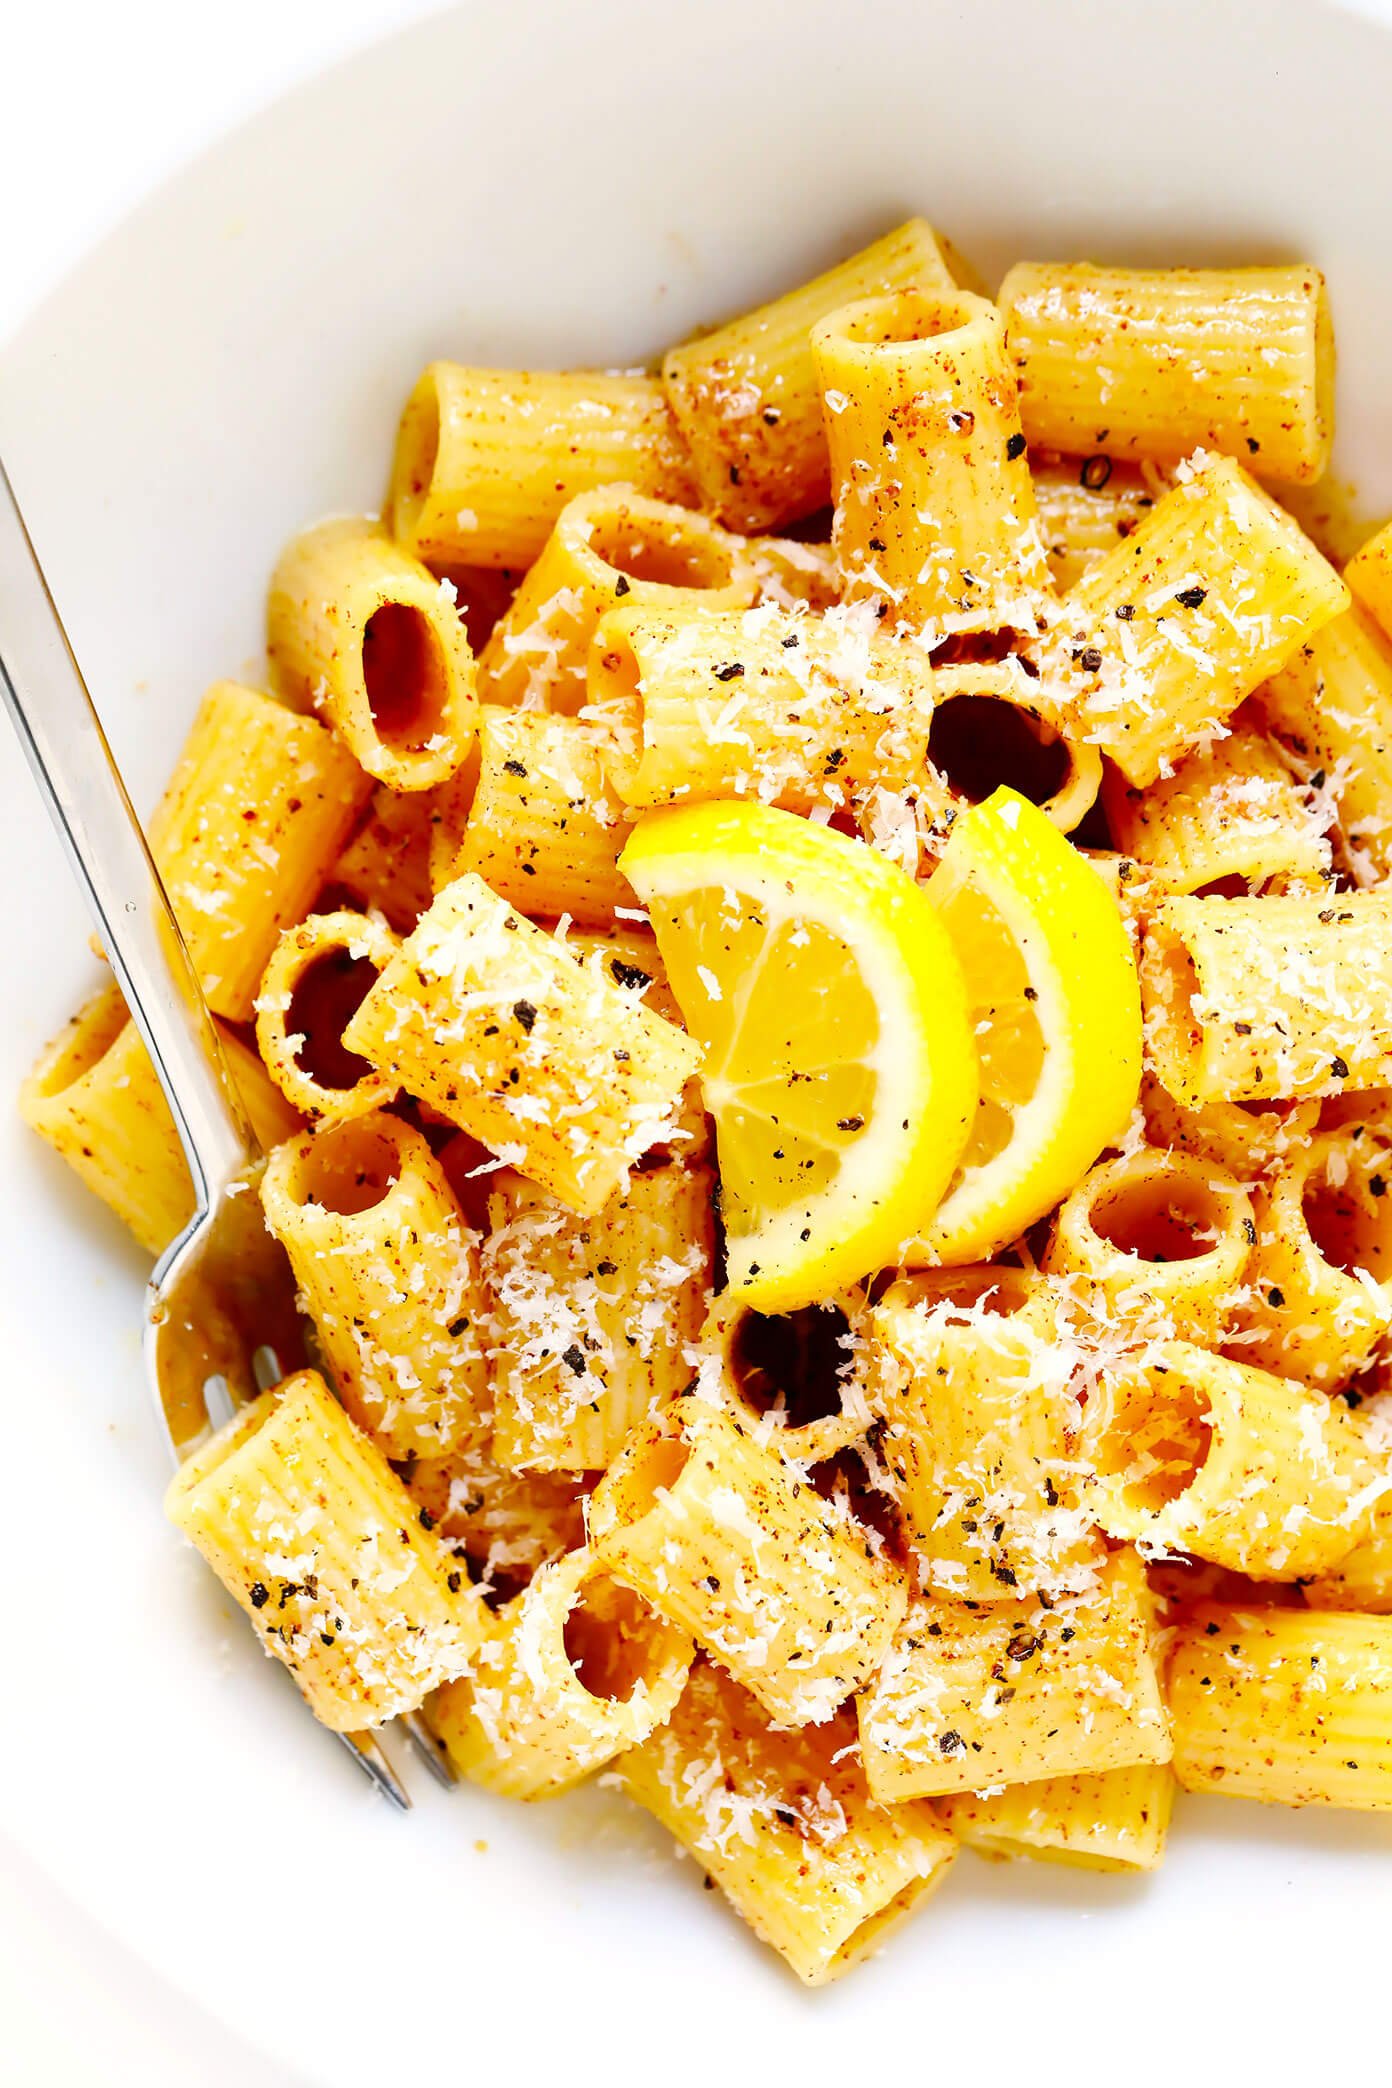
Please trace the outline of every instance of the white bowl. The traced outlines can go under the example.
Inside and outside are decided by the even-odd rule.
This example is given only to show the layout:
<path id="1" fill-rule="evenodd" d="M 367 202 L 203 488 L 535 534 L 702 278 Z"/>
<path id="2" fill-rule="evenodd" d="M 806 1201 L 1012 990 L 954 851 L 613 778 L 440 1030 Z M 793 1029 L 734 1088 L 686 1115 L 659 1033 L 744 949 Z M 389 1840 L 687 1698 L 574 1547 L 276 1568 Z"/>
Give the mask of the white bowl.
<path id="1" fill-rule="evenodd" d="M 137 801 L 151 802 L 203 685 L 221 672 L 257 674 L 263 582 L 280 540 L 307 517 L 378 500 L 399 402 L 425 359 L 622 363 L 785 283 L 916 209 L 939 221 L 988 273 L 1023 255 L 1178 261 L 1312 258 L 1329 272 L 1342 352 L 1340 460 L 1371 508 L 1392 505 L 1392 208 L 1386 184 L 1392 41 L 1385 29 L 1313 3 L 875 0 L 706 0 L 698 7 L 516 1 L 430 20 L 277 105 L 167 186 L 37 313 L 0 368 L 0 441 Z M 969 1859 L 878 1962 L 826 1995 L 806 1997 L 646 1822 L 603 1789 L 530 1810 L 424 1787 L 407 1822 L 374 1802 L 159 1515 L 165 1466 L 137 1364 L 141 1264 L 121 1234 L 5 1114 L 0 1299 L 6 1333 L 5 1504 L 0 1523 L 8 1684 L 0 1733 L 0 1823 L 78 1900 L 188 1992 L 312 2082 L 350 2088 L 401 2070 L 627 2082 L 725 2067 L 750 2080 L 779 2062 L 815 2076 L 903 2065 L 1034 2084 L 1135 2066 L 1138 2038 L 1203 2081 L 1272 2053 L 1279 2077 L 1351 2052 L 1380 2018 L 1392 1832 L 1378 1820 L 1182 1802 L 1165 1871 L 1147 1884 Z M 0 1083 L 7 1092 L 94 976 L 71 883 L 7 738 L 0 748 L 0 891 L 7 895 Z"/>

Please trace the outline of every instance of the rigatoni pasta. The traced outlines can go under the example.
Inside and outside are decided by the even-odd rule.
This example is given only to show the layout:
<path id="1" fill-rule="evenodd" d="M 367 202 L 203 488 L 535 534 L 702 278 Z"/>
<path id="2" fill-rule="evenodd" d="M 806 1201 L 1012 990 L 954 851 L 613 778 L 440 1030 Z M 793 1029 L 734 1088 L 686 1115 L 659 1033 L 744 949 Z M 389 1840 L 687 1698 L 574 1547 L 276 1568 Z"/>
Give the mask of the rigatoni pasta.
<path id="1" fill-rule="evenodd" d="M 1237 455 L 1263 478 L 1308 483 L 1323 474 L 1333 436 L 1334 343 L 1327 290 L 1320 270 L 1295 266 L 1210 270 L 1101 268 L 1088 264 L 1020 263 L 1009 271 L 999 292 L 1030 442 L 1065 451 L 1102 451 L 1114 457 L 1177 458 L 1201 447 Z"/>
<path id="2" fill-rule="evenodd" d="M 701 1054 L 685 1035 L 573 961 L 558 942 L 517 914 L 471 872 L 447 886 L 366 997 L 344 1035 L 347 1046 L 582 1212 L 593 1213 L 620 1187 L 632 1165 L 663 1135 Z"/>
<path id="3" fill-rule="evenodd" d="M 371 791 L 371 780 L 344 746 L 314 717 L 297 715 L 261 693 L 231 681 L 212 686 L 198 711 L 176 769 L 149 826 L 149 842 L 212 1011 L 236 1022 L 248 1019 L 267 959 L 281 931 L 303 917 Z"/>
<path id="4" fill-rule="evenodd" d="M 404 408 L 393 461 L 385 516 L 398 543 L 416 558 L 434 564 L 521 569 L 533 563 L 568 501 L 591 490 L 618 484 L 659 500 L 696 505 L 690 461 L 659 382 L 639 373 L 492 371 L 439 360 L 425 369 Z"/>
<path id="5" fill-rule="evenodd" d="M 451 582 L 439 580 L 395 544 L 382 526 L 371 519 L 344 518 L 325 523 L 295 539 L 282 554 L 272 577 L 268 608 L 267 650 L 278 685 L 301 706 L 312 706 L 334 727 L 366 773 L 402 792 L 420 791 L 447 780 L 468 756 L 476 724 L 476 670 Z"/>
<path id="6" fill-rule="evenodd" d="M 833 269 L 768 304 L 669 352 L 662 366 L 667 395 L 688 442 L 702 502 L 731 526 L 748 532 L 787 522 L 816 509 L 828 496 L 828 465 L 811 339 L 815 325 L 845 303 L 877 293 L 920 286 L 944 292 L 954 290 L 961 266 L 949 246 L 922 219 L 913 219 Z"/>
<path id="7" fill-rule="evenodd" d="M 990 301 L 961 292 L 943 295 L 907 290 L 843 307 L 814 329 L 812 340 L 826 421 L 835 505 L 833 544 L 847 599 L 881 604 L 889 624 L 938 633 L 1035 627 L 1048 578 L 1015 389 L 1000 316 Z"/>
<path id="8" fill-rule="evenodd" d="M 1326 502 L 1264 490 L 1318 475 L 1332 431 L 1327 294 L 1314 266 L 1187 271 L 1023 263 L 989 301 L 941 236 L 914 218 L 821 277 L 667 353 L 660 370 L 533 372 L 433 361 L 405 403 L 386 506 L 296 536 L 273 577 L 267 631 L 278 700 L 229 682 L 210 690 L 151 835 L 266 1161 L 237 1203 L 248 1242 L 287 1255 L 306 1328 L 274 1312 L 254 1361 L 210 1318 L 188 1376 L 201 1431 L 168 1506 L 324 1722 L 347 1733 L 416 1712 L 415 1738 L 488 1792 L 540 1800 L 596 1775 L 653 1813 L 802 1981 L 821 1985 L 870 1955 L 967 1847 L 1123 1874 L 1159 1864 L 1176 1786 L 1365 1808 L 1387 1806 L 1392 1645 L 1392 547 L 1384 530 L 1338 574 Z M 23 1116 L 154 1252 L 186 1223 L 195 1192 L 154 1068 L 110 985 L 46 1052 L 20 1097 Z M 324 1373 L 260 1384 L 304 1335 Z M 242 1411 L 211 1440 L 211 1370 Z"/>
<path id="9" fill-rule="evenodd" d="M 845 1711 L 828 1724 L 791 1733 L 772 1725 L 754 1699 L 714 1665 L 700 1662 L 671 1720 L 620 1762 L 618 1775 L 626 1792 L 659 1819 L 727 1896 L 734 1908 L 809 1987 L 827 1984 L 879 1949 L 896 1926 L 940 1883 L 958 1851 L 956 1842 L 927 1805 L 880 1806 L 871 1798 L 858 1763 L 854 1721 Z"/>

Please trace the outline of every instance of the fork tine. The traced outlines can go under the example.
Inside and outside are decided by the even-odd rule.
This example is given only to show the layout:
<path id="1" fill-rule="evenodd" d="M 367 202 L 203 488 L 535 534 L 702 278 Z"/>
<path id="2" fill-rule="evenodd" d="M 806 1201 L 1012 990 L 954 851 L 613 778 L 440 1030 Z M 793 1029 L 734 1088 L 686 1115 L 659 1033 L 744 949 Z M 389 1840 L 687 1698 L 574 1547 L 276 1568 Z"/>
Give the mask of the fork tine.
<path id="1" fill-rule="evenodd" d="M 457 1785 L 458 1778 L 441 1742 L 432 1730 L 422 1713 L 418 1711 L 401 1715 L 397 1721 L 404 1729 L 416 1754 L 437 1783 L 447 1789 Z"/>
<path id="2" fill-rule="evenodd" d="M 372 1785 L 398 1810 L 404 1813 L 411 1809 L 412 1802 L 404 1786 L 399 1780 L 374 1736 L 368 1732 L 339 1732 L 335 1736 L 349 1752 Z"/>

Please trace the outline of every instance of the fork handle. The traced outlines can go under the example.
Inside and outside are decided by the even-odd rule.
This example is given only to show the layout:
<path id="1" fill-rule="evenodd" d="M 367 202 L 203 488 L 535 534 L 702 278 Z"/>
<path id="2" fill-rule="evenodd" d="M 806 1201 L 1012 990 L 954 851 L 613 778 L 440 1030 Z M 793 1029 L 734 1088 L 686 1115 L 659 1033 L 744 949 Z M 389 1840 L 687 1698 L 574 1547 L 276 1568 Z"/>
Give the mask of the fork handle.
<path id="1" fill-rule="evenodd" d="M 199 1208 L 206 1209 L 213 1187 L 236 1173 L 258 1149 L 230 1080 L 218 1036 L 171 907 L 42 571 L 5 470 L 0 462 L 0 693 L 58 830 L 132 1017 L 149 1051 L 187 1155 Z"/>

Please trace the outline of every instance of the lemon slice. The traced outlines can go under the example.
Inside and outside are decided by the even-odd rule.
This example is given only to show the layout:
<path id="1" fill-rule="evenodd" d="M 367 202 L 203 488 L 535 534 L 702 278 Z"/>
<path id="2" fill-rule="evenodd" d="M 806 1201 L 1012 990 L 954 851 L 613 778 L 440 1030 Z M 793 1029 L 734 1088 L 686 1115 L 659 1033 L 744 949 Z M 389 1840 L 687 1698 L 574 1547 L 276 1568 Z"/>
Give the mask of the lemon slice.
<path id="1" fill-rule="evenodd" d="M 1137 970 L 1119 909 L 1100 877 L 1040 810 L 1004 787 L 956 820 L 944 857 L 924 888 L 952 938 L 966 978 L 980 1063 L 980 1096 L 966 1151 L 933 1221 L 904 1252 L 908 1264 L 963 1263 L 989 1258 L 1053 1208 L 1124 1129 L 1137 1102 L 1142 1064 L 1142 1024 Z"/>
<path id="2" fill-rule="evenodd" d="M 891 1261 L 899 1242 L 928 1222 L 958 1160 L 976 1104 L 977 1076 L 961 968 L 941 919 L 909 876 L 862 843 L 790 814 L 754 804 L 718 802 L 657 812 L 640 821 L 619 866 L 648 908 L 670 982 L 689 1029 L 705 1048 L 704 1090 L 717 1130 L 730 1287 L 763 1309 L 789 1310 L 816 1301 Z"/>

